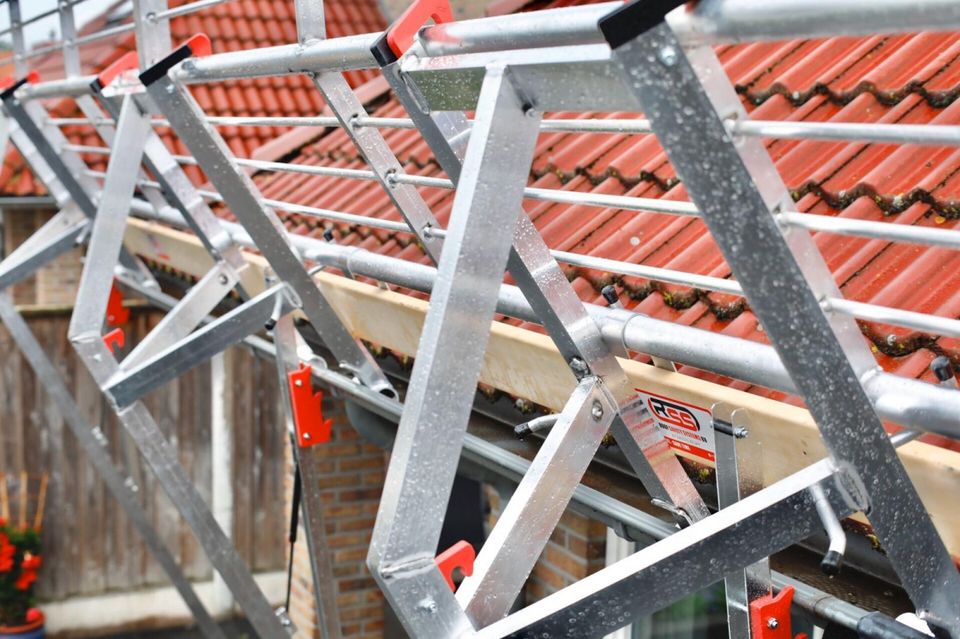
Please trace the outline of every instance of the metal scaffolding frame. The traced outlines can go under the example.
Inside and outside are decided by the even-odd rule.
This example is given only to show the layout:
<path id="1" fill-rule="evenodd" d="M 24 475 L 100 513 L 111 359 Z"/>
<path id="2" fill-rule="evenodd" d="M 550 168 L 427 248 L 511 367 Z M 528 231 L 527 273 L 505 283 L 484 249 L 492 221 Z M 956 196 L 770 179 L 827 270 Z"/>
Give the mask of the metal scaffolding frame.
<path id="1" fill-rule="evenodd" d="M 846 543 L 839 519 L 866 512 L 920 618 L 939 636 L 960 638 L 960 578 L 894 449 L 925 431 L 959 437 L 960 392 L 881 373 L 854 320 L 879 320 L 948 336 L 960 336 L 960 321 L 845 300 L 809 234 L 812 230 L 959 249 L 960 231 L 812 217 L 797 212 L 760 138 L 773 137 L 956 145 L 956 127 L 761 122 L 749 119 L 710 45 L 720 42 L 949 28 L 960 25 L 956 2 L 891 0 L 869 7 L 853 0 L 817 3 L 777 0 L 759 8 L 744 0 L 703 0 L 689 10 L 670 0 L 638 0 L 454 23 L 446 2 L 418 0 L 384 33 L 327 39 L 322 1 L 295 0 L 299 42 L 260 50 L 213 55 L 206 35 L 171 47 L 169 19 L 225 1 L 203 0 L 171 9 L 165 0 L 134 0 L 134 22 L 77 38 L 72 1 L 57 6 L 63 42 L 27 52 L 23 36 L 24 22 L 18 0 L 7 0 L 18 80 L 0 93 L 7 136 L 51 192 L 60 212 L 0 264 L 0 317 L 208 636 L 222 636 L 149 523 L 122 473 L 112 463 L 4 290 L 79 243 L 89 247 L 68 335 L 78 355 L 260 636 L 285 637 L 291 625 L 272 609 L 176 459 L 141 397 L 234 344 L 254 341 L 264 326 L 271 333 L 288 429 L 305 490 L 302 504 L 322 635 L 341 636 L 319 489 L 318 446 L 330 436 L 312 383 L 315 377 L 400 420 L 368 559 L 369 568 L 409 634 L 420 637 L 601 636 L 718 580 L 726 580 L 731 637 L 788 637 L 790 601 L 858 630 L 862 637 L 915 636 L 881 614 L 861 614 L 770 571 L 767 557 L 824 529 L 831 540 L 823 570 L 838 570 Z M 718 403 L 709 412 L 717 443 L 718 511 L 712 514 L 670 448 L 664 434 L 617 359 L 630 351 L 647 353 L 663 368 L 680 362 L 802 395 L 816 421 L 830 456 L 765 488 L 758 487 L 746 411 Z M 501 457 L 465 432 L 495 311 L 543 324 L 578 383 L 530 464 Z M 677 523 L 673 528 L 630 513 L 619 515 L 660 541 L 528 607 L 513 611 L 516 598 L 568 503 L 605 503 L 579 483 L 608 430 L 649 495 Z M 525 198 L 702 218 L 734 273 L 735 281 L 551 250 L 522 208 Z M 691 203 L 554 191 L 526 186 L 538 134 L 543 131 L 655 134 L 689 192 Z M 771 348 L 581 302 L 559 266 L 561 262 L 745 296 L 771 339 Z M 431 303 L 404 403 L 367 348 L 353 336 L 313 279 L 314 271 L 328 266 L 431 293 Z M 518 486 L 476 559 L 459 545 L 437 558 L 436 547 L 459 458 L 473 454 L 519 477 Z M 191 83 L 294 73 L 308 74 L 334 115 L 304 118 L 209 118 L 190 94 Z M 216 127 L 267 125 L 341 126 L 370 170 L 306 167 L 234 157 Z M 214 265 L 179 301 L 162 296 L 148 268 L 122 245 L 131 214 L 188 228 L 199 238 Z M 405 221 L 396 222 L 265 199 L 244 168 L 377 181 Z M 435 269 L 287 234 L 277 209 L 415 235 Z M 113 300 L 115 279 L 170 310 L 160 324 L 122 359 L 115 355 L 124 338 Z M 419 130 L 449 179 L 408 176 L 378 129 L 399 127 Z M 342 73 L 357 68 L 379 68 L 410 119 L 370 117 Z M 138 48 L 95 78 L 81 74 L 79 46 L 133 29 Z M 63 53 L 66 80 L 40 83 L 28 75 L 30 57 L 58 50 Z M 455 189 L 450 222 L 443 229 L 418 191 L 419 185 Z M 646 119 L 548 120 L 549 112 L 643 112 Z M 72 146 L 58 127 L 93 125 L 106 147 Z M 50 118 L 41 100 L 71 96 L 84 118 Z M 154 130 L 171 128 L 193 156 L 174 156 Z M 181 165 L 199 165 L 217 191 L 206 193 L 191 183 Z M 327 370 L 306 338 L 315 331 L 340 370 Z M 248 265 L 243 248 L 256 248 L 270 265 L 263 279 Z M 81 153 L 109 154 L 107 173 L 91 172 Z M 453 593 L 450 570 L 472 560 L 470 574 Z M 233 291 L 242 303 L 217 318 L 209 315 Z M 240 224 L 221 221 L 207 202 L 224 203 Z M 879 419 L 890 419 L 911 430 L 888 438 Z M 507 271 L 518 285 L 502 285 Z"/>

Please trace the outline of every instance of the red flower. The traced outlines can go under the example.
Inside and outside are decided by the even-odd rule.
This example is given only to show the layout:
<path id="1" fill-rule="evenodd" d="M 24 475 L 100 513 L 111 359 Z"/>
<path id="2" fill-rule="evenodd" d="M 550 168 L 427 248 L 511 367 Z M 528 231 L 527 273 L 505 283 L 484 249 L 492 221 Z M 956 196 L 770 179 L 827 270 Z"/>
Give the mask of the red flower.
<path id="1" fill-rule="evenodd" d="M 9 542 L 9 538 L 4 534 L 0 532 L 0 573 L 6 573 L 13 569 L 14 563 L 14 557 L 16 553 L 16 546 Z"/>
<path id="2" fill-rule="evenodd" d="M 25 553 L 21 565 L 24 570 L 37 570 L 42 564 L 42 557 L 38 555 L 34 555 L 30 553 Z"/>
<path id="3" fill-rule="evenodd" d="M 15 584 L 15 587 L 20 590 L 28 590 L 37 578 L 37 573 L 33 570 L 23 570 L 20 575 Z"/>
<path id="4" fill-rule="evenodd" d="M 31 623 L 42 620 L 43 618 L 42 612 L 37 608 L 31 608 L 27 610 L 25 618 L 28 623 Z"/>

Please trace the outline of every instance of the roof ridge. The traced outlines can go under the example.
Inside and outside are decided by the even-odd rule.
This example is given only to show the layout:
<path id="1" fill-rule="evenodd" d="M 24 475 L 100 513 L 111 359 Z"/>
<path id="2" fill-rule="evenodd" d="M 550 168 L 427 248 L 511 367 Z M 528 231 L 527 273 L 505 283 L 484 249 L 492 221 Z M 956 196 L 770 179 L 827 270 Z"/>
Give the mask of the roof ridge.
<path id="1" fill-rule="evenodd" d="M 790 191 L 795 203 L 810 193 L 816 196 L 833 209 L 841 211 L 852 205 L 861 197 L 869 197 L 886 216 L 896 215 L 905 211 L 915 204 L 920 203 L 928 205 L 932 211 L 948 220 L 960 219 L 960 200 L 947 199 L 943 200 L 936 198 L 931 191 L 921 188 L 915 188 L 905 194 L 890 195 L 881 193 L 871 184 L 862 182 L 849 189 L 843 189 L 833 192 L 825 188 L 821 184 L 810 181 Z"/>
<path id="2" fill-rule="evenodd" d="M 836 92 L 824 83 L 818 82 L 805 91 L 792 91 L 778 81 L 762 91 L 752 92 L 747 85 L 736 84 L 736 92 L 755 106 L 760 106 L 773 97 L 782 96 L 796 107 L 802 106 L 812 98 L 822 96 L 835 105 L 846 106 L 861 95 L 870 94 L 882 105 L 891 107 L 914 95 L 921 97 L 930 107 L 943 109 L 951 105 L 960 97 L 960 85 L 947 89 L 929 91 L 918 81 L 912 81 L 895 90 L 881 90 L 873 82 L 863 81 L 854 88 L 846 91 Z"/>

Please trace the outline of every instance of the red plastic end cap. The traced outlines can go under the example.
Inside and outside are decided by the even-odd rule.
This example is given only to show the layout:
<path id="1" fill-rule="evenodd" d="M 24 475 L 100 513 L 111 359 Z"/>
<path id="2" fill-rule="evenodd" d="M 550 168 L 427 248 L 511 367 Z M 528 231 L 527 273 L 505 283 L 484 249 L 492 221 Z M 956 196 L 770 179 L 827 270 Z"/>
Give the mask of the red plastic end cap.
<path id="1" fill-rule="evenodd" d="M 111 353 L 115 353 L 118 348 L 123 348 L 125 345 L 125 335 L 122 328 L 117 328 L 103 336 L 103 341 Z"/>
<path id="2" fill-rule="evenodd" d="M 312 370 L 307 364 L 301 364 L 299 370 L 288 372 L 288 379 L 294 423 L 298 446 L 304 448 L 330 441 L 332 426 L 332 419 L 323 419 L 322 404 L 323 395 L 322 391 L 314 392 L 311 379 Z"/>
<path id="3" fill-rule="evenodd" d="M 212 44 L 209 36 L 203 33 L 198 33 L 187 40 L 183 45 L 188 47 L 194 57 L 204 57 L 212 54 Z"/>
<path id="4" fill-rule="evenodd" d="M 106 87 L 118 76 L 127 71 L 138 69 L 139 65 L 137 52 L 131 51 L 122 56 L 102 71 L 97 77 L 99 83 L 101 87 Z"/>
<path id="5" fill-rule="evenodd" d="M 419 29 L 431 18 L 438 24 L 453 21 L 453 13 L 448 0 L 416 0 L 413 4 L 400 16 L 390 28 L 387 34 L 387 41 L 390 48 L 397 57 L 402 56 L 412 44 Z"/>
<path id="6" fill-rule="evenodd" d="M 0 91 L 8 89 L 18 82 L 13 76 L 0 79 Z M 37 84 L 40 80 L 40 76 L 39 72 L 34 70 L 35 71 L 30 71 L 24 79 L 24 82 L 28 84 Z"/>
<path id="7" fill-rule="evenodd" d="M 474 563 L 476 556 L 475 551 L 471 544 L 465 541 L 461 540 L 435 558 L 435 562 L 443 575 L 448 585 L 452 591 L 456 591 L 456 586 L 453 580 L 453 573 L 458 567 L 465 576 L 471 576 L 473 573 Z"/>

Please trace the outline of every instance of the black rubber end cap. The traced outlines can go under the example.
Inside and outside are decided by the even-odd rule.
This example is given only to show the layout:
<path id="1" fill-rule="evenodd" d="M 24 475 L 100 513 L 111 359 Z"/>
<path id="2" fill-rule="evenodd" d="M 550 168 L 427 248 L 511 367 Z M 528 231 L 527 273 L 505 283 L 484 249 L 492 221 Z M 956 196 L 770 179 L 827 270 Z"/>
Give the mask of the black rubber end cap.
<path id="1" fill-rule="evenodd" d="M 940 355 L 930 363 L 930 368 L 941 383 L 949 380 L 954 377 L 954 370 L 951 362 L 948 357 Z"/>
<path id="2" fill-rule="evenodd" d="M 193 55 L 191 48 L 187 45 L 183 45 L 169 54 L 169 55 L 141 73 L 138 77 L 144 86 L 148 87 L 167 74 L 170 69 L 177 64 Z"/>
<path id="3" fill-rule="evenodd" d="M 615 286 L 611 284 L 604 287 L 601 292 L 605 300 L 609 305 L 613 305 L 619 303 L 619 297 Z"/>
<path id="4" fill-rule="evenodd" d="M 371 52 L 380 67 L 385 67 L 397 61 L 398 58 L 389 45 L 387 39 L 387 32 L 385 31 L 376 41 L 371 48 Z"/>
<path id="5" fill-rule="evenodd" d="M 272 331 L 275 327 L 277 323 L 277 320 L 271 318 L 265 322 L 264 327 L 267 331 Z"/>
<path id="6" fill-rule="evenodd" d="M 333 242 L 335 238 L 332 228 L 328 228 L 323 231 L 323 239 L 328 242 Z"/>
<path id="7" fill-rule="evenodd" d="M 635 39 L 639 36 L 664 22 L 666 14 L 685 3 L 685 0 L 636 0 L 615 10 L 598 21 L 598 27 L 611 48 L 615 49 Z"/>
<path id="8" fill-rule="evenodd" d="M 826 554 L 821 562 L 820 566 L 823 573 L 829 576 L 835 576 L 839 574 L 843 558 L 842 554 L 834 550 L 830 550 Z"/>
<path id="9" fill-rule="evenodd" d="M 29 79 L 25 77 L 15 82 L 9 87 L 1 92 L 0 93 L 0 100 L 5 101 L 13 97 L 17 90 L 23 86 L 24 84 L 28 83 Z"/>

